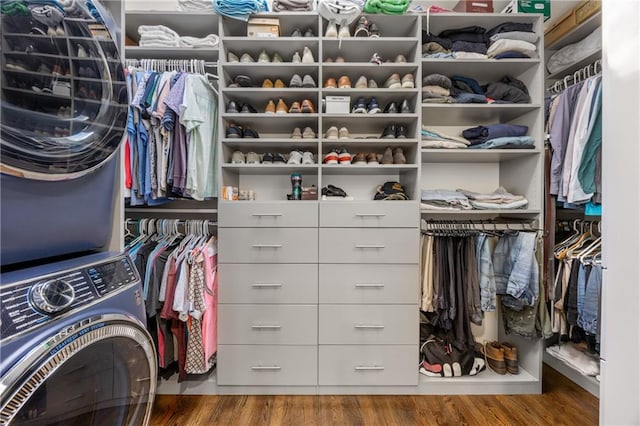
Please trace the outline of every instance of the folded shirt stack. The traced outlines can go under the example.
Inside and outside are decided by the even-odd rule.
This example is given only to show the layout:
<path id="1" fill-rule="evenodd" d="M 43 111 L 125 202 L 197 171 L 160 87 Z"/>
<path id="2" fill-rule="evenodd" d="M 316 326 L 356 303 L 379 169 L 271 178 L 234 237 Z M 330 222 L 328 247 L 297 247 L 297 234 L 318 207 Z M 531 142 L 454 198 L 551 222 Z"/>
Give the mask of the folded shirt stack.
<path id="1" fill-rule="evenodd" d="M 452 86 L 452 82 L 450 78 L 440 74 L 431 74 L 424 77 L 422 84 L 423 98 L 422 102 L 429 103 L 453 103 L 454 99 L 450 95 L 450 90 Z"/>
<path id="2" fill-rule="evenodd" d="M 462 189 L 457 189 L 458 192 L 466 196 L 469 202 L 474 209 L 483 209 L 481 210 L 494 209 L 498 210 L 523 208 L 528 204 L 528 200 L 524 196 L 511 194 L 504 187 L 498 187 L 493 193 L 485 194 L 475 192 Z"/>
<path id="3" fill-rule="evenodd" d="M 530 96 L 527 87 L 522 81 L 510 76 L 505 76 L 497 82 L 490 83 L 484 87 L 486 97 L 494 100 L 494 102 L 501 103 L 530 103 Z"/>
<path id="4" fill-rule="evenodd" d="M 499 25 L 488 31 L 490 35 L 489 40 L 490 45 L 487 51 L 488 57 L 493 59 L 516 58 L 538 58 L 538 56 L 536 44 L 538 40 L 538 35 L 532 29 L 534 24 L 530 23 L 520 23 L 508 22 Z"/>
<path id="5" fill-rule="evenodd" d="M 503 124 L 499 123 L 479 126 L 466 129 L 462 132 L 462 136 L 470 142 L 470 148 L 477 149 L 495 149 L 499 148 L 504 149 L 519 149 L 534 148 L 534 138 L 527 136 L 528 127 L 523 125 Z"/>
<path id="6" fill-rule="evenodd" d="M 450 135 L 424 125 L 423 124 L 421 132 L 422 143 L 421 144 L 422 148 L 439 148 L 456 149 L 467 148 L 470 143 L 468 140 L 457 136 Z"/>
<path id="7" fill-rule="evenodd" d="M 487 45 L 488 37 L 486 33 L 486 29 L 478 26 L 469 26 L 463 28 L 451 29 L 443 31 L 438 35 L 439 38 L 451 41 L 451 51 L 454 58 L 467 59 L 487 59 Z"/>
<path id="8" fill-rule="evenodd" d="M 142 25 L 138 27 L 138 32 L 140 36 L 139 46 L 144 47 L 187 47 L 191 48 L 204 47 L 216 47 L 219 43 L 219 37 L 213 33 L 201 38 L 188 36 L 181 36 L 173 30 L 165 26 L 161 25 L 147 26 L 149 25 Z"/>
<path id="9" fill-rule="evenodd" d="M 210 0 L 178 0 L 178 4 L 177 9 L 179 11 L 204 11 L 213 10 L 213 2 Z"/>
<path id="10" fill-rule="evenodd" d="M 461 192 L 443 189 L 435 189 L 431 190 L 421 190 L 421 207 L 426 209 L 439 210 L 469 210 L 473 209 L 467 197 L 463 194 Z"/>
<path id="11" fill-rule="evenodd" d="M 274 12 L 299 11 L 309 11 L 313 10 L 313 2 L 310 0 L 274 0 L 272 4 L 272 8 Z"/>

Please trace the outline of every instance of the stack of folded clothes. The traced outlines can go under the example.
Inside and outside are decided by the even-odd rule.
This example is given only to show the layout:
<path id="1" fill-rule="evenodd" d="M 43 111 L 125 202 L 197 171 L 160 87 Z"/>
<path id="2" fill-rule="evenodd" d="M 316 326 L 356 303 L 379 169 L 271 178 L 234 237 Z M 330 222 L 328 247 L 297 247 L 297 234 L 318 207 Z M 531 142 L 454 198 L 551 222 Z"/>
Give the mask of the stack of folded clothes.
<path id="1" fill-rule="evenodd" d="M 139 46 L 144 47 L 192 47 L 216 47 L 219 43 L 219 37 L 213 33 L 201 38 L 186 36 L 181 36 L 172 29 L 162 25 L 142 25 L 138 27 L 138 32 L 140 36 Z"/>
<path id="2" fill-rule="evenodd" d="M 470 144 L 469 148 L 476 149 L 530 149 L 534 148 L 535 139 L 527 135 L 528 127 L 523 125 L 503 124 L 488 124 L 469 128 L 463 131 L 462 135 Z"/>
<path id="3" fill-rule="evenodd" d="M 452 76 L 451 80 L 452 82 L 452 88 L 451 92 L 455 99 L 456 103 L 487 103 L 488 101 L 484 90 L 476 80 L 472 78 L 461 76 Z"/>
<path id="4" fill-rule="evenodd" d="M 421 190 L 421 207 L 426 209 L 439 210 L 471 210 L 473 208 L 468 199 L 463 193 L 456 191 L 441 189 L 436 189 L 432 190 Z"/>
<path id="5" fill-rule="evenodd" d="M 487 44 L 488 38 L 486 29 L 478 26 L 470 26 L 462 28 L 445 30 L 438 34 L 439 38 L 451 41 L 451 51 L 454 58 L 475 59 L 487 59 Z"/>
<path id="6" fill-rule="evenodd" d="M 505 76 L 497 82 L 490 83 L 484 87 L 485 95 L 497 103 L 530 103 L 530 96 L 527 87 L 522 81 L 510 76 Z"/>
<path id="7" fill-rule="evenodd" d="M 462 189 L 457 189 L 458 192 L 466 196 L 469 202 L 474 209 L 481 209 L 485 210 L 490 209 L 514 209 L 523 208 L 528 204 L 528 200 L 524 196 L 511 194 L 504 187 L 498 187 L 493 193 L 487 194 L 483 194 Z"/>
<path id="8" fill-rule="evenodd" d="M 177 9 L 179 11 L 194 11 L 213 10 L 213 2 L 210 0 L 178 0 L 178 4 Z"/>
<path id="9" fill-rule="evenodd" d="M 422 35 L 422 56 L 426 58 L 453 58 L 453 55 L 451 53 L 452 42 L 448 39 L 441 38 L 436 36 L 434 36 L 423 30 Z"/>
<path id="10" fill-rule="evenodd" d="M 274 12 L 278 12 L 297 11 L 295 12 L 304 11 L 313 11 L 313 4 L 312 0 L 274 0 L 272 4 L 272 8 Z"/>
<path id="11" fill-rule="evenodd" d="M 532 23 L 521 23 L 507 22 L 499 25 L 488 31 L 490 45 L 487 51 L 487 56 L 494 59 L 515 58 L 538 58 L 537 47 L 538 35 L 532 29 Z"/>
<path id="12" fill-rule="evenodd" d="M 468 140 L 460 137 L 449 135 L 435 129 L 423 125 L 421 130 L 422 144 L 421 143 L 422 148 L 443 148 L 454 149 L 467 148 L 470 143 Z"/>
<path id="13" fill-rule="evenodd" d="M 422 88 L 423 97 L 422 102 L 427 103 L 453 103 L 454 99 L 450 95 L 450 90 L 452 87 L 452 80 L 445 76 L 440 74 L 431 74 L 423 77 Z"/>

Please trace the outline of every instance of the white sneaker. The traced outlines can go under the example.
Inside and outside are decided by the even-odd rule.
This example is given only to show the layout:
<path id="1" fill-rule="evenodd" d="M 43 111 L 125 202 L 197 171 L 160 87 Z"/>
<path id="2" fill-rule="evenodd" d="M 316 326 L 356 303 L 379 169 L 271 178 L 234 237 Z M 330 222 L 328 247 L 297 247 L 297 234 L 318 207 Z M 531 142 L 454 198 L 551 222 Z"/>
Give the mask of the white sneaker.
<path id="1" fill-rule="evenodd" d="M 330 38 L 334 38 L 338 37 L 338 32 L 336 23 L 334 20 L 330 20 L 327 26 L 327 29 L 325 33 L 325 37 Z"/>
<path id="2" fill-rule="evenodd" d="M 287 164 L 302 164 L 303 154 L 298 151 L 292 151 L 289 155 L 289 160 L 288 158 Z"/>
<path id="3" fill-rule="evenodd" d="M 250 152 L 246 154 L 246 163 L 249 164 L 260 164 L 260 157 L 257 153 L 253 152 Z"/>
<path id="4" fill-rule="evenodd" d="M 347 25 L 346 21 L 342 21 L 340 27 L 340 29 L 338 33 L 338 38 L 350 38 L 351 36 L 348 24 Z"/>
<path id="5" fill-rule="evenodd" d="M 77 47 L 77 57 L 82 58 L 87 58 L 88 56 L 87 52 L 82 45 L 78 44 Z"/>
<path id="6" fill-rule="evenodd" d="M 305 151 L 302 155 L 302 164 L 315 164 L 314 157 L 313 153 L 309 152 L 310 151 Z"/>
<path id="7" fill-rule="evenodd" d="M 302 136 L 305 139 L 312 139 L 316 137 L 316 134 L 314 130 L 310 127 L 305 127 L 303 131 Z"/>
<path id="8" fill-rule="evenodd" d="M 303 50 L 302 63 L 313 63 L 315 62 L 314 57 L 312 52 L 309 48 L 305 46 Z"/>
<path id="9" fill-rule="evenodd" d="M 230 63 L 236 63 L 240 62 L 239 57 L 232 52 L 228 52 L 227 57 L 227 61 Z"/>
<path id="10" fill-rule="evenodd" d="M 336 126 L 332 126 L 328 128 L 326 132 L 326 139 L 338 139 L 339 131 L 338 133 L 338 129 Z"/>
<path id="11" fill-rule="evenodd" d="M 350 137 L 348 129 L 345 127 L 340 127 L 338 135 L 339 135 L 339 139 L 349 139 Z"/>
<path id="12" fill-rule="evenodd" d="M 291 138 L 296 139 L 301 139 L 304 137 L 300 128 L 296 127 L 293 131 L 291 137 Z"/>
<path id="13" fill-rule="evenodd" d="M 245 158 L 245 154 L 239 151 L 235 151 L 232 155 L 232 159 L 231 163 L 234 164 L 245 164 L 246 162 Z"/>
<path id="14" fill-rule="evenodd" d="M 291 63 L 301 63 L 302 61 L 302 59 L 299 53 L 299 52 L 296 51 L 293 56 L 292 59 Z"/>

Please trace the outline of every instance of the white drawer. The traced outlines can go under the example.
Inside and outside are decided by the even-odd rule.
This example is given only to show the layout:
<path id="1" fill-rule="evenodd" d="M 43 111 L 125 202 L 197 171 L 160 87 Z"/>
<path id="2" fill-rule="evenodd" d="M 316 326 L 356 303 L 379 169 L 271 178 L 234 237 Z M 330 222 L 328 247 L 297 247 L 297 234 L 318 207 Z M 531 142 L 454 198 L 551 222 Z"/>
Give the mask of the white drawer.
<path id="1" fill-rule="evenodd" d="M 220 264 L 218 268 L 219 278 L 219 288 L 218 299 L 219 303 L 254 303 L 258 304 L 287 303 L 302 303 L 313 304 L 317 303 L 318 264 Z"/>
<path id="2" fill-rule="evenodd" d="M 218 210 L 218 219 L 221 227 L 318 227 L 318 202 L 251 202 L 231 202 L 219 203 Z"/>
<path id="3" fill-rule="evenodd" d="M 218 304 L 218 340 L 220 344 L 270 344 L 293 345 L 317 345 L 317 305 L 256 305 Z"/>
<path id="4" fill-rule="evenodd" d="M 419 311 L 417 305 L 319 305 L 319 344 L 387 344 L 391 345 L 412 344 L 417 347 L 419 343 Z"/>
<path id="5" fill-rule="evenodd" d="M 314 387 L 317 383 L 317 346 L 311 346 L 226 345 L 219 345 L 217 355 L 217 385 L 224 385 L 297 386 L 309 385 Z"/>
<path id="6" fill-rule="evenodd" d="M 412 345 L 383 346 L 371 345 L 359 345 L 319 346 L 319 357 L 318 361 L 319 375 L 319 385 L 355 386 L 362 385 L 375 386 L 379 385 L 396 386 L 416 386 L 418 381 L 418 366 L 419 358 L 418 343 Z"/>
<path id="7" fill-rule="evenodd" d="M 320 204 L 320 227 L 400 227 L 419 228 L 420 214 L 419 203 L 415 201 L 369 201 L 367 202 L 324 202 Z"/>
<path id="8" fill-rule="evenodd" d="M 298 228 L 220 228 L 218 232 L 219 246 L 219 263 L 317 263 L 318 255 L 318 229 Z"/>
<path id="9" fill-rule="evenodd" d="M 319 263 L 418 263 L 419 255 L 419 229 L 360 229 L 320 228 L 319 233 Z"/>
<path id="10" fill-rule="evenodd" d="M 412 304 L 417 305 L 419 301 L 419 266 L 407 264 L 386 265 L 378 264 L 371 264 L 366 266 L 349 264 L 321 264 L 319 270 L 319 303 L 338 304 L 345 303 Z"/>

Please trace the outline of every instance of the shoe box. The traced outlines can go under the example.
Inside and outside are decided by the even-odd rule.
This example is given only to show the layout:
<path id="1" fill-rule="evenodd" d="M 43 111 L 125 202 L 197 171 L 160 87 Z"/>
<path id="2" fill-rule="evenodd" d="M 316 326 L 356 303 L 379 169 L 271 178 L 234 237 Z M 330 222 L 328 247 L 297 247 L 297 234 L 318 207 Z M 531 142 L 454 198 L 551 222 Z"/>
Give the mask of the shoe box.
<path id="1" fill-rule="evenodd" d="M 247 29 L 247 37 L 270 38 L 276 38 L 280 36 L 280 25 L 279 18 L 250 18 L 248 22 Z"/>

